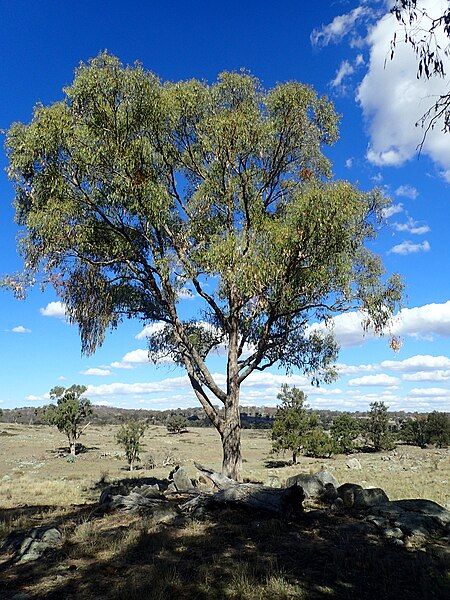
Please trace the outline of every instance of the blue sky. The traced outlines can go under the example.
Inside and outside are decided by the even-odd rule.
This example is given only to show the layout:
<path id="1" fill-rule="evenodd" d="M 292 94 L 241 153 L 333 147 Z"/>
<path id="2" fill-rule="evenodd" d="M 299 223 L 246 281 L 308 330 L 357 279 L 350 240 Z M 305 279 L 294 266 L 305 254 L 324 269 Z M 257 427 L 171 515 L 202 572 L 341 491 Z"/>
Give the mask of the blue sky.
<path id="1" fill-rule="evenodd" d="M 394 410 L 450 410 L 450 271 L 447 248 L 448 244 L 450 165 L 450 136 L 435 129 L 428 137 L 420 158 L 415 150 L 422 133 L 413 125 L 432 101 L 429 97 L 446 89 L 446 81 L 438 80 L 427 83 L 416 80 L 414 57 L 409 49 L 400 45 L 394 61 L 383 64 L 396 23 L 386 15 L 388 2 L 381 0 L 350 1 L 210 2 L 79 1 L 70 5 L 51 0 L 39 3 L 18 0 L 0 3 L 2 68 L 0 72 L 0 128 L 6 129 L 14 121 L 29 121 L 34 103 L 60 100 L 62 87 L 71 82 L 74 68 L 105 48 L 127 64 L 136 60 L 168 81 L 196 77 L 212 82 L 221 70 L 249 69 L 268 88 L 281 81 L 297 80 L 314 85 L 318 92 L 330 96 L 342 116 L 340 141 L 327 153 L 334 163 L 334 177 L 347 179 L 366 190 L 379 185 L 393 198 L 393 208 L 373 248 L 382 255 L 388 270 L 402 273 L 406 286 L 405 307 L 392 323 L 391 331 L 402 339 L 402 348 L 395 354 L 386 340 L 361 336 L 360 316 L 353 313 L 335 321 L 335 333 L 341 343 L 341 378 L 333 385 L 314 390 L 300 373 L 290 380 L 307 391 L 311 406 L 346 410 L 365 409 L 372 400 L 382 398 Z M 63 308 L 52 290 L 33 289 L 25 301 L 17 301 L 10 292 L 0 291 L 0 407 L 44 404 L 49 389 L 57 384 L 85 383 L 92 401 L 126 407 L 167 408 L 196 405 L 182 371 L 168 364 L 155 367 L 147 362 L 143 322 L 127 321 L 111 334 L 93 357 L 82 357 L 77 329 L 65 322 Z M 6 156 L 0 152 L 0 275 L 20 270 L 22 262 L 15 249 L 18 230 L 13 222 L 13 189 L 5 174 Z M 242 404 L 275 404 L 280 384 L 287 380 L 283 373 L 274 369 L 249 379 L 242 392 Z M 217 355 L 209 364 L 218 377 L 224 372 L 223 358 Z M 195 314 L 199 302 L 195 297 L 182 301 L 185 312 Z M 447 4 L 444 0 L 420 0 L 432 12 Z"/>

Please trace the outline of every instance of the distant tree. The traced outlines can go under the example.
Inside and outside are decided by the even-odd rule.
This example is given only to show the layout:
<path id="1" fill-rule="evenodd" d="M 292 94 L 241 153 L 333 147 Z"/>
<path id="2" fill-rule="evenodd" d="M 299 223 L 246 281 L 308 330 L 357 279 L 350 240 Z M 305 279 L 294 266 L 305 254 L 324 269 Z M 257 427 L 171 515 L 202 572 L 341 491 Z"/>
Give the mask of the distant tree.
<path id="1" fill-rule="evenodd" d="M 311 412 L 305 403 L 306 397 L 304 392 L 295 387 L 291 387 L 286 384 L 282 384 L 280 392 L 276 398 L 282 402 L 275 415 L 271 434 L 273 451 L 278 452 L 284 450 L 292 451 L 292 460 L 294 464 L 297 462 L 297 457 L 304 447 L 307 438 L 307 434 L 314 428 L 318 426 L 318 419 L 316 414 Z"/>
<path id="2" fill-rule="evenodd" d="M 171 433 L 178 434 L 187 431 L 187 424 L 188 424 L 186 419 L 183 415 L 179 414 L 173 414 L 168 416 L 166 423 L 167 430 Z"/>
<path id="3" fill-rule="evenodd" d="M 447 2 L 447 8 L 437 15 L 430 15 L 425 7 L 416 0 L 396 0 L 391 11 L 403 28 L 402 35 L 395 33 L 391 43 L 391 59 L 394 58 L 397 43 L 401 41 L 411 46 L 417 57 L 417 77 L 428 79 L 435 77 L 446 78 L 443 56 L 449 51 L 450 37 L 450 9 Z M 425 133 L 422 144 L 428 131 L 440 123 L 444 132 L 450 133 L 450 93 L 446 93 L 437 97 L 434 104 L 430 107 L 417 124 L 425 127 Z M 440 38 L 444 40 L 443 44 Z"/>
<path id="4" fill-rule="evenodd" d="M 306 455 L 317 458 L 327 458 L 336 452 L 336 445 L 331 437 L 324 431 L 322 427 L 315 427 L 305 434 L 304 441 L 304 451 Z"/>
<path id="5" fill-rule="evenodd" d="M 348 413 L 343 413 L 343 414 L 336 416 L 333 420 L 330 431 L 331 437 L 334 441 L 336 446 L 336 451 L 347 454 L 353 452 L 355 448 L 354 442 L 361 431 L 360 421 Z"/>
<path id="6" fill-rule="evenodd" d="M 0 407 L 0 420 L 4 419 L 3 418 L 3 411 Z"/>
<path id="7" fill-rule="evenodd" d="M 429 439 L 427 418 L 422 416 L 418 416 L 414 418 L 406 419 L 401 425 L 399 435 L 406 443 L 424 448 L 428 444 Z"/>
<path id="8" fill-rule="evenodd" d="M 133 471 L 136 462 L 140 462 L 140 453 L 144 447 L 141 442 L 148 424 L 144 421 L 131 420 L 121 426 L 117 433 L 116 438 L 118 444 L 124 449 L 130 471 Z"/>
<path id="9" fill-rule="evenodd" d="M 450 418 L 448 414 L 441 412 L 434 411 L 428 415 L 426 426 L 427 435 L 429 442 L 434 444 L 440 448 L 448 447 L 450 444 Z"/>
<path id="10" fill-rule="evenodd" d="M 393 442 L 389 427 L 389 421 L 388 408 L 383 401 L 377 401 L 370 404 L 370 410 L 367 425 L 367 434 L 374 447 L 375 451 L 379 451 L 393 448 Z"/>
<path id="11" fill-rule="evenodd" d="M 247 73 L 222 73 L 214 84 L 196 80 L 163 83 L 139 64 L 124 67 L 117 58 L 103 53 L 77 69 L 73 83 L 64 89 L 64 97 L 50 106 L 37 105 L 30 124 L 13 123 L 6 138 L 10 177 L 14 180 L 16 217 L 22 229 L 21 244 L 27 270 L 18 277 L 10 276 L 3 281 L 19 295 L 36 280 L 42 270 L 66 306 L 68 319 L 79 326 L 83 353 L 92 353 L 103 343 L 106 331 L 130 316 L 162 324 L 149 338 L 150 356 L 156 360 L 167 355 L 186 370 L 195 395 L 221 437 L 223 453 L 222 469 L 225 474 L 239 480 L 242 465 L 239 402 L 241 385 L 255 371 L 277 365 L 283 369 L 295 368 L 322 382 L 334 379 L 337 344 L 332 335 L 307 326 L 313 320 L 319 323 L 334 315 L 362 309 L 366 326 L 382 333 L 400 299 L 402 286 L 399 276 L 386 277 L 381 258 L 369 248 L 388 202 L 378 190 L 362 192 L 347 181 L 333 181 L 331 165 L 322 150 L 338 139 L 337 115 L 331 103 L 308 86 L 292 81 L 264 91 L 259 80 Z M 185 285 L 195 290 L 201 305 L 202 322 L 185 317 L 179 302 Z M 221 346 L 227 349 L 226 385 L 222 387 L 209 369 L 207 357 Z"/>
<path id="12" fill-rule="evenodd" d="M 76 442 L 89 424 L 85 424 L 86 419 L 92 412 L 91 404 L 88 399 L 82 397 L 87 389 L 85 386 L 77 385 L 73 385 L 67 389 L 61 386 L 54 387 L 50 392 L 50 399 L 56 400 L 57 404 L 48 406 L 45 415 L 46 422 L 57 427 L 59 431 L 67 435 L 69 443 L 70 454 L 75 456 L 76 452 Z"/>

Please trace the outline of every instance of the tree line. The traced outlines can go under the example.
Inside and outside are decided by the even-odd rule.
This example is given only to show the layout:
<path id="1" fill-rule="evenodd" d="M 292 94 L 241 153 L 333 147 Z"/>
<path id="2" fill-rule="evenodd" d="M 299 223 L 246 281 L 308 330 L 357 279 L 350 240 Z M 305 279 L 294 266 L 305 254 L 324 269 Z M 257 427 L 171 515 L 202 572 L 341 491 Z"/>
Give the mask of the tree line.
<path id="1" fill-rule="evenodd" d="M 422 447 L 432 443 L 440 448 L 447 447 L 450 443 L 450 419 L 449 414 L 435 411 L 425 415 L 393 419 L 385 403 L 381 401 L 372 402 L 366 416 L 358 418 L 349 413 L 341 413 L 333 418 L 328 428 L 324 426 L 317 411 L 312 410 L 306 403 L 306 394 L 294 386 L 283 385 L 278 398 L 280 405 L 275 416 L 271 433 L 273 452 L 292 452 L 292 463 L 296 463 L 299 454 L 321 458 L 326 458 L 336 454 L 348 454 L 361 449 L 368 445 L 375 452 L 393 449 L 398 441 Z"/>

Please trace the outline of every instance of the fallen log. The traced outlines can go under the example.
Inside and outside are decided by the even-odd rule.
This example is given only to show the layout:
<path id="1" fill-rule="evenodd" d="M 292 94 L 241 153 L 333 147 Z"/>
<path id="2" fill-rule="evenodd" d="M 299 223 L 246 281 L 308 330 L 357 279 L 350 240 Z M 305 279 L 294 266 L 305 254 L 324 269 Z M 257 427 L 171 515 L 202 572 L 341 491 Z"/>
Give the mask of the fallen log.
<path id="1" fill-rule="evenodd" d="M 295 485 L 288 488 L 272 488 L 257 484 L 240 483 L 195 462 L 196 468 L 205 475 L 219 488 L 216 493 L 186 502 L 181 508 L 190 511 L 202 506 L 206 508 L 216 506 L 238 506 L 249 509 L 268 512 L 283 516 L 290 516 L 301 512 L 304 495 L 303 489 L 299 486 Z"/>

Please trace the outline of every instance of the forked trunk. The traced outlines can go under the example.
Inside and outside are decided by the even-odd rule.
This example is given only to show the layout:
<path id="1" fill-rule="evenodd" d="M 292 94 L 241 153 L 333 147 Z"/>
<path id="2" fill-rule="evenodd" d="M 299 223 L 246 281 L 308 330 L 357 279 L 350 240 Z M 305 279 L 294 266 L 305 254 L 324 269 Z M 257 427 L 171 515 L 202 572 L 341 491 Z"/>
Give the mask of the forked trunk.
<path id="1" fill-rule="evenodd" d="M 242 461 L 241 450 L 241 427 L 239 409 L 239 399 L 237 394 L 232 399 L 230 398 L 225 411 L 224 421 L 220 433 L 222 441 L 223 451 L 222 474 L 237 481 L 241 480 Z"/>

